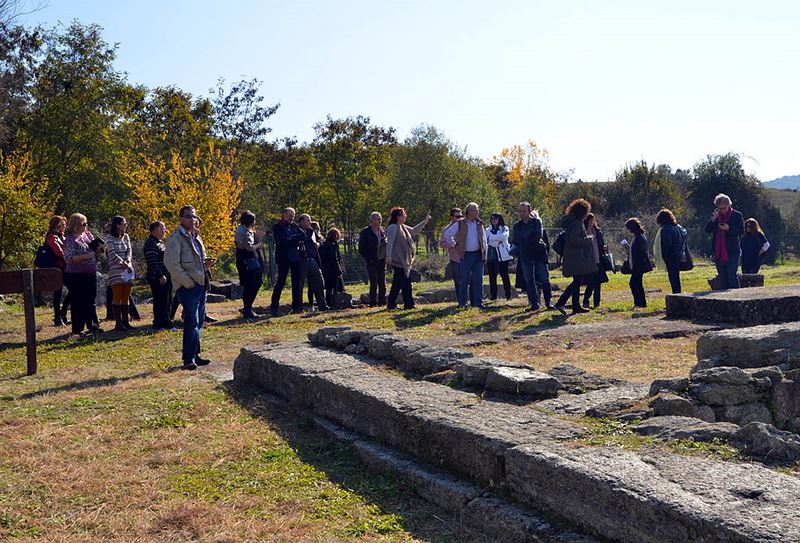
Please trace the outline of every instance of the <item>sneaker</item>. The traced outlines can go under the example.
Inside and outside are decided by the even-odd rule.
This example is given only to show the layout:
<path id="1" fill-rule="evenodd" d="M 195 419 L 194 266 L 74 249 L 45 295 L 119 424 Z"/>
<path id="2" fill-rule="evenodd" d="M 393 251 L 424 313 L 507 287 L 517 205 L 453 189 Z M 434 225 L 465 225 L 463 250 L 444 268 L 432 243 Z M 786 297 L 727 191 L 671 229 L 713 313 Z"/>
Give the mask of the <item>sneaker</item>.
<path id="1" fill-rule="evenodd" d="M 180 368 L 183 370 L 187 370 L 192 371 L 197 369 L 199 367 L 193 362 L 189 362 L 191 363 L 184 363 L 182 367 Z"/>
<path id="2" fill-rule="evenodd" d="M 213 323 L 218 322 L 218 319 L 212 317 L 208 315 L 205 315 L 204 322 L 207 323 Z"/>
<path id="3" fill-rule="evenodd" d="M 212 362 L 208 359 L 206 359 L 199 357 L 201 356 L 196 356 L 195 359 L 194 363 L 198 366 L 203 366 L 208 365 Z"/>

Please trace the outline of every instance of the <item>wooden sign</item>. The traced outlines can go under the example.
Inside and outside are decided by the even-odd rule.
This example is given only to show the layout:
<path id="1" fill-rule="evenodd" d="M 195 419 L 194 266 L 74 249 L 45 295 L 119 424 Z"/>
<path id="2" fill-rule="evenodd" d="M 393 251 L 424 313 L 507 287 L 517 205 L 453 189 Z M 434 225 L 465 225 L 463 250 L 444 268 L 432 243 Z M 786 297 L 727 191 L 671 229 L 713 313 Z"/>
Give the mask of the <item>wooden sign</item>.
<path id="1" fill-rule="evenodd" d="M 23 294 L 25 320 L 26 336 L 27 375 L 32 375 L 36 373 L 37 369 L 34 302 L 34 294 L 44 292 L 51 292 L 61 289 L 63 284 L 62 272 L 56 268 L 39 268 L 37 269 L 25 269 L 0 272 L 0 294 L 12 294 L 19 293 Z"/>

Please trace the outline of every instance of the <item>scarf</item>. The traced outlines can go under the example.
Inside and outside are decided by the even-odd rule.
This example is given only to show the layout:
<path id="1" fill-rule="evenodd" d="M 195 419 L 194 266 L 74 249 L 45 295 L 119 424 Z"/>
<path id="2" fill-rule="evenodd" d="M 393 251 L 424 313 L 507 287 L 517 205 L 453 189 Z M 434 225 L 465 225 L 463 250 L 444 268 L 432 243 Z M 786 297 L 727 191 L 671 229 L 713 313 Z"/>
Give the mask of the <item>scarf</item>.
<path id="1" fill-rule="evenodd" d="M 729 262 L 729 257 L 726 242 L 726 231 L 718 228 L 716 232 L 715 245 L 715 258 L 719 263 L 726 264 Z M 717 215 L 717 224 L 727 224 L 733 212 L 733 208 L 729 206 L 727 213 Z"/>

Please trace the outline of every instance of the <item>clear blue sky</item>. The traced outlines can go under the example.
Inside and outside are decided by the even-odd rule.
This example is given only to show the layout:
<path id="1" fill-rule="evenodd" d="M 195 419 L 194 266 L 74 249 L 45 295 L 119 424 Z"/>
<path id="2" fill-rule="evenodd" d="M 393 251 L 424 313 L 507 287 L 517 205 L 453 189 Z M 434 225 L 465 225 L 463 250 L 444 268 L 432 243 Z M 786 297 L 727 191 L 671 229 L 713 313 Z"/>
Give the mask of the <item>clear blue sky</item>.
<path id="1" fill-rule="evenodd" d="M 551 165 L 560 170 L 573 168 L 575 178 L 608 180 L 623 164 L 641 159 L 687 168 L 710 153 L 737 152 L 747 156 L 745 166 L 764 180 L 800 172 L 800 2 L 761 0 L 583 1 L 355 1 L 51 0 L 45 9 L 27 17 L 26 23 L 65 24 L 72 19 L 103 25 L 107 41 L 119 43 L 118 68 L 127 71 L 132 82 L 153 86 L 173 84 L 195 94 L 206 94 L 220 76 L 229 80 L 258 77 L 267 101 L 282 103 L 271 123 L 276 137 L 291 136 L 310 141 L 314 124 L 327 116 L 368 115 L 378 124 L 396 126 L 402 138 L 419 123 L 434 124 L 471 153 L 488 159 L 505 147 L 532 139 L 550 151 Z"/>

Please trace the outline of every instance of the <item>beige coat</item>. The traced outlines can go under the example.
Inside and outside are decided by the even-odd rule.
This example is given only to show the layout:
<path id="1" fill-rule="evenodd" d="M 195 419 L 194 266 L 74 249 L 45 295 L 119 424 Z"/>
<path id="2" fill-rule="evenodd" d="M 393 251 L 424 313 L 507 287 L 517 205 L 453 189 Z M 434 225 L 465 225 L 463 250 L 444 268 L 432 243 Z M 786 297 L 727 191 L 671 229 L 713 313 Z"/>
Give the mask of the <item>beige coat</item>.
<path id="1" fill-rule="evenodd" d="M 398 267 L 402 267 L 407 277 L 409 276 L 412 266 L 416 249 L 417 248 L 412 238 L 420 233 L 428 221 L 424 221 L 411 228 L 405 225 L 400 225 L 396 223 L 389 225 L 386 230 L 387 238 L 387 255 L 391 260 L 392 265 Z"/>
<path id="2" fill-rule="evenodd" d="M 196 239 L 200 252 L 196 249 L 189 233 L 180 225 L 167 239 L 164 257 L 164 263 L 170 274 L 174 291 L 181 287 L 192 288 L 196 285 L 205 285 L 205 270 L 204 263 L 206 256 L 205 248 L 199 234 Z"/>

